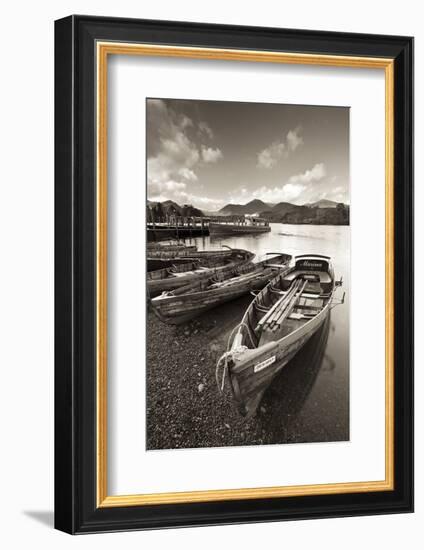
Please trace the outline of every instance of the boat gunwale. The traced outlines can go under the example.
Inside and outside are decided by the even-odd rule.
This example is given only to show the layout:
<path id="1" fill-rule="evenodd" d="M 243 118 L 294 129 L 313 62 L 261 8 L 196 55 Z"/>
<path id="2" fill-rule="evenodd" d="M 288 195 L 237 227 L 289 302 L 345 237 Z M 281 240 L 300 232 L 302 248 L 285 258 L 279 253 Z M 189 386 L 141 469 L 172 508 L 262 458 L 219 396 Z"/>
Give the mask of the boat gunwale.
<path id="1" fill-rule="evenodd" d="M 191 318 L 201 314 L 208 310 L 247 294 L 251 290 L 255 290 L 258 284 L 264 288 L 270 281 L 269 276 L 275 277 L 275 274 L 266 273 L 267 269 L 267 262 L 278 260 L 275 256 L 271 259 L 266 259 L 262 260 L 256 264 L 257 269 L 245 275 L 253 275 L 257 272 L 256 277 L 234 283 L 225 287 L 209 288 L 188 293 L 173 294 L 174 290 L 180 290 L 184 287 L 179 287 L 172 290 L 166 291 L 151 299 L 151 304 L 153 308 L 161 313 L 160 320 L 168 324 L 180 324 L 186 317 Z M 283 270 L 291 260 L 292 256 L 281 252 L 278 259 L 281 259 L 281 270 Z M 227 281 L 243 276 L 243 273 L 238 275 L 228 277 Z M 190 309 L 183 311 L 180 309 L 185 306 L 190 305 Z M 277 268 L 270 268 L 273 272 Z M 209 302 L 201 304 L 207 300 Z"/>
<path id="2" fill-rule="evenodd" d="M 172 295 L 173 290 L 166 291 L 166 295 L 160 295 L 154 298 L 155 299 L 161 298 L 163 300 L 167 298 L 188 298 L 194 296 L 200 296 L 206 293 L 211 293 L 217 292 L 221 293 L 231 289 L 231 285 L 226 287 L 208 288 L 201 290 L 197 290 L 193 292 L 188 292 L 184 294 Z M 245 274 L 241 273 L 224 279 L 224 281 L 228 281 L 239 278 L 257 273 L 259 278 L 264 273 L 267 267 L 266 263 L 272 260 L 265 259 L 255 264 L 256 268 L 252 271 Z M 289 257 L 285 262 L 282 257 L 281 270 L 285 268 L 292 257 Z M 253 281 L 238 281 L 240 286 L 252 282 Z M 277 270 L 277 267 L 270 267 L 271 270 Z M 236 282 L 233 287 L 237 287 Z M 243 267 L 248 264 L 245 264 L 240 267 Z M 281 256 L 285 256 L 285 254 L 281 254 Z M 237 269 L 238 265 L 234 267 Z M 182 286 L 178 289 L 181 290 Z M 273 258 L 274 261 L 277 258 Z"/>
<path id="3" fill-rule="evenodd" d="M 266 292 L 269 292 L 269 288 L 272 284 L 274 280 L 278 278 L 281 283 L 281 278 L 296 270 L 296 261 L 298 258 L 311 257 L 316 257 L 325 258 L 331 260 L 331 257 L 317 254 L 304 254 L 302 255 L 297 255 L 292 258 L 295 263 L 289 267 L 287 271 L 278 273 L 258 294 L 251 302 L 246 310 L 240 323 L 240 331 L 245 324 L 253 334 L 255 332 L 251 325 L 249 315 L 261 297 L 265 295 Z M 322 308 L 320 312 L 313 317 L 307 320 L 300 326 L 281 338 L 269 343 L 274 343 L 279 345 L 283 340 L 291 336 L 301 329 L 307 326 L 313 321 L 322 315 L 323 312 L 331 305 L 336 288 L 332 263 L 328 261 L 328 272 L 332 279 L 332 289 L 328 296 L 325 296 L 326 303 Z M 259 343 L 253 348 L 246 348 L 249 350 L 256 350 L 260 348 Z M 315 270 L 311 270 L 312 273 Z"/>
<path id="4" fill-rule="evenodd" d="M 306 328 L 309 324 L 318 319 L 320 320 L 317 327 L 318 328 L 321 322 L 321 317 L 325 319 L 326 315 L 323 315 L 329 313 L 328 309 L 331 304 L 332 297 L 335 291 L 334 289 L 331 294 L 326 305 L 325 304 L 319 313 L 310 319 L 306 320 L 303 324 L 288 334 L 277 340 L 268 342 L 262 346 L 260 346 L 253 348 L 248 348 L 244 351 L 259 351 L 261 347 L 269 346 L 264 353 L 268 353 L 275 347 L 279 347 L 283 342 L 285 340 L 294 335 L 302 329 Z M 250 361 L 252 360 L 252 357 L 247 357 L 245 361 L 234 364 L 229 370 L 230 378 L 233 373 L 238 374 L 244 370 L 251 367 Z M 259 357 L 255 356 L 255 362 Z M 299 339 L 296 338 L 293 343 Z"/>

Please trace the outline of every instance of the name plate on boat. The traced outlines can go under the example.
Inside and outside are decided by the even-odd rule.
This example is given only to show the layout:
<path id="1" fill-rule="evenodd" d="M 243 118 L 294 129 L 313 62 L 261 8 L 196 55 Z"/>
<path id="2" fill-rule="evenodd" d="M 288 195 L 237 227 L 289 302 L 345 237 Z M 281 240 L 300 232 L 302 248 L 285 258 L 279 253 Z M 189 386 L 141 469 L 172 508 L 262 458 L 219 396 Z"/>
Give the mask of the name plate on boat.
<path id="1" fill-rule="evenodd" d="M 256 373 L 262 370 L 275 362 L 276 358 L 276 356 L 271 356 L 273 357 L 270 357 L 264 361 L 254 366 L 254 372 Z"/>
<path id="2" fill-rule="evenodd" d="M 309 259 L 304 259 L 306 260 L 301 260 L 296 262 L 296 269 L 303 270 L 326 271 L 328 270 L 328 262 L 323 260 Z"/>

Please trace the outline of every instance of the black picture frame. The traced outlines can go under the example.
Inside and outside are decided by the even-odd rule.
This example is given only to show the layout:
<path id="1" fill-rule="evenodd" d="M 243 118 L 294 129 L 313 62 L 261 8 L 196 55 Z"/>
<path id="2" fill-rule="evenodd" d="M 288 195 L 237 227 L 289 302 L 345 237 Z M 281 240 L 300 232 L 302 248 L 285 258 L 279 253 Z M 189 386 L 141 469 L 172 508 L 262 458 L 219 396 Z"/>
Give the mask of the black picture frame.
<path id="1" fill-rule="evenodd" d="M 55 22 L 55 527 L 71 534 L 138 529 L 207 525 L 408 512 L 413 511 L 413 39 L 409 37 L 356 34 L 317 31 L 168 22 L 74 15 Z M 395 257 L 394 422 L 394 490 L 340 494 L 140 506 L 96 507 L 96 212 L 96 160 L 95 45 L 98 40 L 307 53 L 351 56 L 392 58 L 395 64 L 394 99 L 394 237 Z"/>

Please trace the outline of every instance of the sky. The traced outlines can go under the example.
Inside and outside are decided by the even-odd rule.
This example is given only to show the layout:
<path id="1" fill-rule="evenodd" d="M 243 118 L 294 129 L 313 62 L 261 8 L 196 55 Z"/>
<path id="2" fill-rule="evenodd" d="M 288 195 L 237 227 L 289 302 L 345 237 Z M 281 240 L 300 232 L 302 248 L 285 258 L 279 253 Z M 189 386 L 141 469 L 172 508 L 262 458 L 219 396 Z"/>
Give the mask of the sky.
<path id="1" fill-rule="evenodd" d="M 190 204 L 205 211 L 215 211 L 230 203 L 245 204 L 254 199 L 260 199 L 267 203 L 290 202 L 296 204 L 304 204 L 323 199 L 349 203 L 349 108 L 256 103 L 162 99 L 146 99 L 147 115 L 146 139 L 147 147 L 147 192 L 149 200 L 157 201 L 172 200 L 180 204 Z"/>

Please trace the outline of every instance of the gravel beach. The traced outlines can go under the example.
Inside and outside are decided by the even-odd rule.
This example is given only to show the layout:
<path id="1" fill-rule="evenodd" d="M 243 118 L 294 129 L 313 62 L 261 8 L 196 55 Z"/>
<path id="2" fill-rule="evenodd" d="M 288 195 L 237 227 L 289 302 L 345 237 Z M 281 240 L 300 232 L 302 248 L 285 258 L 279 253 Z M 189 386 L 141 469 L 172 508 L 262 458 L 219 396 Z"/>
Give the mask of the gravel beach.
<path id="1" fill-rule="evenodd" d="M 223 395 L 219 392 L 215 379 L 215 367 L 217 360 L 225 350 L 230 332 L 241 318 L 252 297 L 246 296 L 209 312 L 186 324 L 178 326 L 165 325 L 149 310 L 147 318 L 147 436 L 146 446 L 147 450 L 160 449 L 211 447 L 344 440 L 348 439 L 348 423 L 339 417 L 349 413 L 341 410 L 334 416 L 338 421 L 333 421 L 334 406 L 325 395 L 314 396 L 313 390 L 318 374 L 331 380 L 332 365 L 324 356 L 330 321 L 314 336 L 304 348 L 282 371 L 265 394 L 255 416 L 247 420 L 240 416 L 232 401 L 228 384 Z"/>

